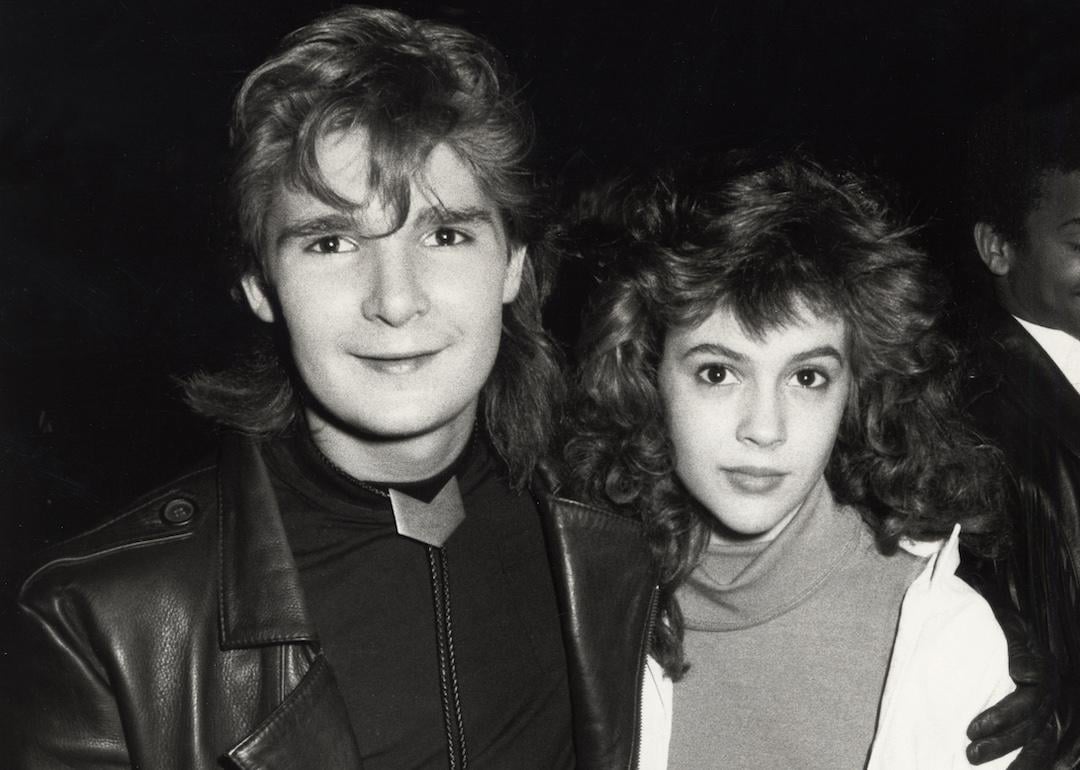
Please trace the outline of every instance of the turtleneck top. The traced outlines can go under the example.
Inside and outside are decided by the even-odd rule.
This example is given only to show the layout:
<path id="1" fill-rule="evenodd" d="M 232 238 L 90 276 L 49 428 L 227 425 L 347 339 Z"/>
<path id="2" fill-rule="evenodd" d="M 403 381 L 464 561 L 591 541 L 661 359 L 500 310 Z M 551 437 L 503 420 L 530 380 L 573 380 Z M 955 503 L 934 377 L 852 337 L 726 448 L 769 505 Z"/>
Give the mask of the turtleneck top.
<path id="1" fill-rule="evenodd" d="M 904 593 L 922 569 L 925 561 L 902 550 L 886 557 L 877 548 L 872 534 L 855 509 L 837 505 L 823 479 L 812 491 L 788 526 L 772 542 L 710 545 L 701 564 L 676 595 L 686 621 L 685 650 L 691 669 L 675 687 L 669 768 L 819 768 L 829 770 L 864 767 L 873 738 L 877 714 Z"/>
<path id="2" fill-rule="evenodd" d="M 355 480 L 324 457 L 306 434 L 266 443 L 264 453 L 303 590 L 306 608 L 318 631 L 320 645 L 337 678 L 367 770 L 447 767 L 447 741 L 441 695 L 431 558 L 428 546 L 397 534 L 390 502 L 381 485 Z M 403 491 L 424 499 L 456 472 L 467 516 L 444 544 L 446 570 L 438 572 L 449 584 L 454 655 L 470 768 L 561 768 L 573 766 L 569 695 L 555 597 L 536 506 L 529 495 L 510 489 L 501 465 L 481 438 L 474 437 L 461 457 L 435 479 L 403 486 Z"/>

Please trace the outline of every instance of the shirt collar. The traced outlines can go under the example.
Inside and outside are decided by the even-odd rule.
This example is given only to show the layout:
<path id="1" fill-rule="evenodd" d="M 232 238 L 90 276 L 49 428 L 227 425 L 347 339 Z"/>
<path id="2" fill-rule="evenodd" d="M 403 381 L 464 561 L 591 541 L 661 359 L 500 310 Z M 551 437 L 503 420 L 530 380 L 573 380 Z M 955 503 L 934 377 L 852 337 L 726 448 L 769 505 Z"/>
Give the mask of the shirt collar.
<path id="1" fill-rule="evenodd" d="M 1080 340 L 1063 331 L 1035 324 L 1015 316 L 1013 316 L 1047 354 L 1076 390 L 1080 393 Z"/>

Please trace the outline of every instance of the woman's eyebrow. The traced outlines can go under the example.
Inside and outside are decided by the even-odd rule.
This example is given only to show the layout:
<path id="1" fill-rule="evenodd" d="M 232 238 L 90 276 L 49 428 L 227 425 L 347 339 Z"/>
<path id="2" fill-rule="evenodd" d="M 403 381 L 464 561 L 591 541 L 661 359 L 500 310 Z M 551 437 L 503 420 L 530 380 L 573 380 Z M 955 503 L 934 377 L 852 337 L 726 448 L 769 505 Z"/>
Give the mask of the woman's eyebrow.
<path id="1" fill-rule="evenodd" d="M 793 356 L 791 360 L 795 363 L 822 357 L 830 357 L 836 359 L 837 363 L 843 364 L 845 360 L 845 356 L 832 345 L 821 345 L 799 353 Z"/>
<path id="2" fill-rule="evenodd" d="M 695 345 L 687 350 L 682 356 L 683 359 L 702 354 L 720 356 L 736 361 L 745 361 L 747 358 L 744 354 L 737 352 L 721 344 L 713 342 L 706 342 Z"/>
<path id="3" fill-rule="evenodd" d="M 713 342 L 707 342 L 698 344 L 688 349 L 681 357 L 688 358 L 697 355 L 712 355 L 724 357 L 739 362 L 747 360 L 747 356 L 721 344 Z M 791 357 L 791 362 L 801 362 L 823 357 L 833 358 L 842 365 L 845 359 L 843 354 L 832 345 L 822 345 L 797 353 Z"/>

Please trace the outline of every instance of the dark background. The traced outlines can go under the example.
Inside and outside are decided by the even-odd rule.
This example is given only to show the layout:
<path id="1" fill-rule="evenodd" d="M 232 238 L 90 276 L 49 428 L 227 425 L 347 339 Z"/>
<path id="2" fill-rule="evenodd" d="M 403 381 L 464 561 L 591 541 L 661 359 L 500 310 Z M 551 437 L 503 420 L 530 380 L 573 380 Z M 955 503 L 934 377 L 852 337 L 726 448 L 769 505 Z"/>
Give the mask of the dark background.
<path id="1" fill-rule="evenodd" d="M 245 338 L 246 316 L 229 300 L 223 262 L 231 243 L 225 196 L 228 108 L 238 82 L 271 51 L 280 36 L 336 3 L 100 0 L 0 0 L 0 541 L 0 560 L 18 564 L 29 550 L 78 531 L 204 451 L 208 430 L 186 414 L 173 378 L 201 367 L 219 367 Z M 405 12 L 454 21 L 488 37 L 508 56 L 537 115 L 541 166 L 564 179 L 582 181 L 677 148 L 720 147 L 770 139 L 802 140 L 829 157 L 846 158 L 897 182 L 899 205 L 917 221 L 929 221 L 925 243 L 939 258 L 973 259 L 957 214 L 958 138 L 970 114 L 1006 87 L 1035 88 L 1080 76 L 1080 2 L 901 1 L 897 2 L 756 0 L 644 5 L 588 0 L 563 4 L 507 0 L 475 4 L 405 3 Z M 548 311 L 559 334 L 571 337 L 582 293 L 572 271 L 560 299 Z"/>

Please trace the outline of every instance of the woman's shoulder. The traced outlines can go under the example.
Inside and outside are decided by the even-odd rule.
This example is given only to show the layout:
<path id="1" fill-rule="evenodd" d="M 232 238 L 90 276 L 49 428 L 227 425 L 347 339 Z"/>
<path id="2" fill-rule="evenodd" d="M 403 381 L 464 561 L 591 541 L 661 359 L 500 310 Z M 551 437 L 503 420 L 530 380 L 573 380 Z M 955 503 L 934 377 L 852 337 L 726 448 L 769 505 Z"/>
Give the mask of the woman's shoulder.
<path id="1" fill-rule="evenodd" d="M 990 606 L 977 592 L 956 574 L 960 563 L 958 524 L 947 541 L 935 543 L 903 543 L 904 549 L 918 558 L 926 554 L 922 569 L 905 593 L 893 659 L 902 659 L 905 654 L 920 655 L 922 663 L 928 667 L 952 668 L 959 676 L 965 671 L 1007 671 L 1007 644 Z M 953 665 L 962 660 L 963 665 L 958 668 Z"/>
<path id="2" fill-rule="evenodd" d="M 846 583 L 857 585 L 865 585 L 867 589 L 878 594 L 887 594 L 894 597 L 897 607 L 910 587 L 926 567 L 931 554 L 940 544 L 919 544 L 931 548 L 911 549 L 903 546 L 890 550 L 883 550 L 871 528 L 854 507 L 844 507 L 844 514 L 859 518 L 859 528 L 852 558 L 848 560 L 847 568 L 848 574 L 843 577 Z"/>
<path id="3" fill-rule="evenodd" d="M 969 767 L 964 753 L 966 728 L 971 719 L 1012 690 L 1005 638 L 985 600 L 955 574 L 959 561 L 958 530 L 926 560 L 925 565 L 905 594 L 879 715 L 879 721 L 870 768 L 940 768 Z"/>

